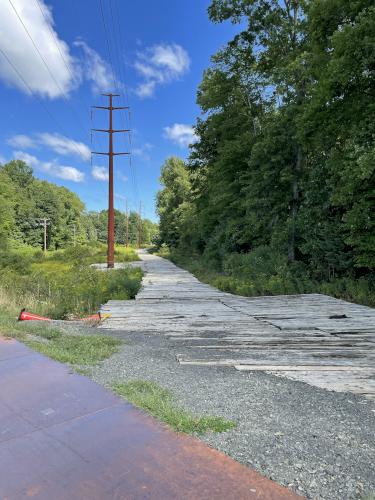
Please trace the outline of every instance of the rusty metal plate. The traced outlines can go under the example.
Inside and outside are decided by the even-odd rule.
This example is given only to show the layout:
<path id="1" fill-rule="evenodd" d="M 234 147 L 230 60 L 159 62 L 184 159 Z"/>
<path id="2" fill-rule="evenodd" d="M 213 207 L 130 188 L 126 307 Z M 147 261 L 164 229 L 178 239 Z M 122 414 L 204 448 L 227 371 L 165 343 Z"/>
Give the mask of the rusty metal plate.
<path id="1" fill-rule="evenodd" d="M 0 498 L 15 500 L 34 497 L 39 500 L 126 499 L 256 499 L 296 499 L 300 497 L 193 438 L 176 434 L 87 378 L 69 372 L 69 368 L 46 358 L 14 343 L 15 352 L 24 352 L 23 356 L 8 357 L 0 363 L 0 432 Z M 0 352 L 5 344 L 0 341 Z"/>

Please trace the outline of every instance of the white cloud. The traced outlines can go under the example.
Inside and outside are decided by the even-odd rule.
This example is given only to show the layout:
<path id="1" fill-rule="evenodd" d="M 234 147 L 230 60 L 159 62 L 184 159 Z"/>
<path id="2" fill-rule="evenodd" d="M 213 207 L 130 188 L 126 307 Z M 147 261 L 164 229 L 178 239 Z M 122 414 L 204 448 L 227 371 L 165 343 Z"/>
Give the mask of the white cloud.
<path id="1" fill-rule="evenodd" d="M 77 156 L 86 161 L 90 159 L 91 155 L 90 149 L 83 143 L 66 137 L 60 134 L 54 133 L 39 133 L 32 136 L 20 134 L 10 137 L 7 141 L 7 143 L 14 147 L 25 149 L 39 148 L 43 146 L 48 148 L 62 155 L 68 156 L 73 155 Z"/>
<path id="2" fill-rule="evenodd" d="M 56 160 L 50 161 L 41 161 L 34 156 L 29 154 L 22 151 L 15 151 L 13 154 L 14 158 L 25 161 L 28 165 L 53 177 L 71 181 L 76 182 L 82 182 L 84 179 L 84 173 L 74 167 L 69 166 L 65 166 L 58 164 Z"/>
<path id="3" fill-rule="evenodd" d="M 67 44 L 59 38 L 54 28 L 54 23 L 51 10 L 44 4 L 43 0 L 39 0 L 41 10 L 37 2 L 28 0 L 12 0 L 15 8 L 39 50 L 48 67 L 49 71 L 39 55 L 12 7 L 10 2 L 3 0 L 0 3 L 1 7 L 0 26 L 0 36 L 2 48 L 29 86 L 32 92 L 51 99 L 57 98 L 67 94 L 80 83 L 80 72 Z M 0 57 L 0 78 L 9 85 L 17 87 L 28 94 L 29 92 L 14 70 L 4 57 Z"/>
<path id="4" fill-rule="evenodd" d="M 94 93 L 105 92 L 110 90 L 114 90 L 114 84 L 110 65 L 93 49 L 86 44 L 83 40 L 77 40 L 73 45 L 82 49 L 84 53 L 85 57 L 83 61 L 83 70 L 84 78 L 92 82 L 92 90 Z M 121 89 L 122 85 L 121 82 L 118 82 Z"/>
<path id="5" fill-rule="evenodd" d="M 90 81 L 94 92 L 113 90 L 113 81 L 111 67 L 100 55 L 82 40 L 77 40 L 73 45 L 82 51 L 78 57 L 74 57 L 69 46 L 56 32 L 51 8 L 45 4 L 45 0 L 12 0 L 14 9 L 8 0 L 0 0 L 0 36 L 2 49 L 15 68 L 15 70 L 5 57 L 0 56 L 0 79 L 10 86 L 15 87 L 28 94 L 31 92 L 43 97 L 54 99 L 67 96 L 84 81 Z M 120 89 L 124 85 L 118 81 Z M 23 84 L 22 78 L 28 85 Z M 31 35 L 32 41 L 27 32 Z"/>
<path id="6" fill-rule="evenodd" d="M 7 143 L 12 146 L 18 148 L 22 148 L 29 149 L 37 147 L 37 146 L 34 140 L 29 136 L 21 134 L 18 134 L 11 137 L 7 140 Z"/>
<path id="7" fill-rule="evenodd" d="M 197 137 L 192 126 L 184 124 L 175 123 L 175 124 L 169 127 L 164 127 L 164 137 L 172 141 L 177 144 L 181 147 L 186 147 L 193 143 L 197 140 Z"/>
<path id="8" fill-rule="evenodd" d="M 190 60 L 188 55 L 186 51 L 180 46 L 176 44 L 172 44 L 170 45 L 157 45 L 152 48 L 152 56 L 151 61 L 155 66 L 159 67 L 163 67 L 167 68 L 169 72 L 175 76 L 185 73 L 189 68 L 190 64 Z"/>
<path id="9" fill-rule="evenodd" d="M 96 180 L 103 181 L 107 181 L 109 177 L 108 173 L 108 169 L 106 167 L 94 166 L 93 165 L 92 172 L 91 170 L 92 175 Z"/>
<path id="10" fill-rule="evenodd" d="M 146 48 L 143 52 L 137 52 L 137 59 L 134 66 L 138 73 L 143 77 L 143 81 L 139 84 L 135 91 L 140 98 L 149 97 L 153 95 L 158 84 L 159 85 L 166 84 L 176 80 L 180 79 L 183 74 L 187 73 L 190 67 L 190 59 L 186 50 L 178 44 L 161 44 Z"/>
<path id="11" fill-rule="evenodd" d="M 78 156 L 84 160 L 89 160 L 91 156 L 90 150 L 84 143 L 73 140 L 66 137 L 62 135 L 55 133 L 54 134 L 48 133 L 41 133 L 37 135 L 38 137 L 39 143 L 50 148 L 51 149 L 56 152 L 63 155 L 74 155 Z"/>
<path id="12" fill-rule="evenodd" d="M 136 90 L 138 97 L 143 98 L 150 97 L 154 95 L 154 93 L 156 86 L 156 81 L 148 81 L 148 82 L 140 84 L 138 86 Z"/>
<path id="13" fill-rule="evenodd" d="M 40 162 L 39 161 L 36 157 L 27 153 L 20 151 L 14 151 L 13 154 L 14 158 L 23 161 L 29 165 L 29 166 L 37 168 L 38 167 Z"/>
<path id="14" fill-rule="evenodd" d="M 50 171 L 49 169 L 50 175 L 54 175 L 57 177 L 75 182 L 82 182 L 84 179 L 84 173 L 80 171 L 74 167 L 66 166 L 60 166 L 53 164 L 52 163 Z"/>
<path id="15" fill-rule="evenodd" d="M 149 161 L 151 158 L 149 152 L 153 149 L 153 145 L 149 143 L 146 143 L 142 145 L 143 146 L 133 148 L 131 152 L 133 156 L 136 156 L 143 159 L 144 160 Z"/>

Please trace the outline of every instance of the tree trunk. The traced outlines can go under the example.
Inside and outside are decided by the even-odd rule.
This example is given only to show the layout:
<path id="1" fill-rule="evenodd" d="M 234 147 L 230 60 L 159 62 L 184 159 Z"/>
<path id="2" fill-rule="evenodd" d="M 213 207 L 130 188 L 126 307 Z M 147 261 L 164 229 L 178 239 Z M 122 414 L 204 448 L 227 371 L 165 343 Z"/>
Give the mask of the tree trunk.
<path id="1" fill-rule="evenodd" d="M 299 196 L 299 180 L 302 162 L 302 147 L 298 145 L 297 153 L 297 157 L 295 166 L 293 170 L 292 192 L 291 213 L 291 220 L 289 225 L 288 244 L 288 262 L 294 262 L 295 260 L 296 232 L 296 221 L 298 212 Z"/>

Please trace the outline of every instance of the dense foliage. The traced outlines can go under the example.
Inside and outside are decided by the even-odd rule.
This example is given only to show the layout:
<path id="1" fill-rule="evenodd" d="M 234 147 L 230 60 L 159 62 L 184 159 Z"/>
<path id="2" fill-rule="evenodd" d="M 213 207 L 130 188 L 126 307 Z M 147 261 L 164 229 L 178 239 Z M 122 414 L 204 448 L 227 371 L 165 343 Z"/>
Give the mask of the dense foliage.
<path id="1" fill-rule="evenodd" d="M 34 312 L 54 318 L 77 317 L 97 311 L 101 304 L 111 299 L 132 299 L 138 291 L 142 275 L 141 269 L 126 269 L 104 272 L 91 268 L 90 263 L 106 262 L 107 211 L 85 213 L 82 202 L 77 195 L 67 189 L 34 177 L 32 169 L 23 161 L 15 160 L 0 167 L 0 321 L 24 307 Z M 141 228 L 141 244 L 150 244 L 158 226 L 145 219 L 140 222 L 138 214 L 131 213 L 129 219 L 129 244 L 135 246 L 138 242 L 138 228 Z M 125 242 L 125 214 L 116 211 L 116 234 L 115 261 L 120 262 L 138 260 L 135 249 L 117 245 Z M 43 227 L 39 224 L 42 217 L 49 220 L 47 231 L 47 253 L 43 254 Z"/>
<path id="2" fill-rule="evenodd" d="M 197 142 L 192 145 L 188 164 L 176 158 L 168 159 L 162 169 L 161 181 L 164 186 L 157 199 L 160 218 L 160 243 L 165 243 L 180 254 L 191 254 L 222 275 L 221 280 L 232 278 L 236 283 L 226 288 L 249 295 L 257 293 L 254 286 L 245 287 L 246 283 L 253 283 L 258 270 L 268 285 L 261 287 L 264 293 L 285 293 L 316 290 L 373 303 L 375 251 L 374 199 L 375 195 L 375 129 L 375 6 L 371 0 L 283 0 L 213 0 L 209 9 L 210 19 L 216 23 L 227 21 L 238 24 L 238 34 L 212 58 L 212 65 L 205 73 L 196 98 L 203 112 L 196 125 Z M 364 293 L 359 298 L 358 285 Z"/>
<path id="3" fill-rule="evenodd" d="M 45 218 L 49 219 L 47 235 L 47 248 L 53 250 L 91 241 L 105 242 L 107 238 L 107 211 L 85 213 L 84 205 L 77 195 L 63 187 L 35 178 L 32 170 L 24 161 L 14 160 L 0 167 L 0 240 L 7 240 L 17 247 L 28 245 L 41 248 L 43 244 L 43 228 L 40 224 L 40 219 Z M 138 244 L 138 236 L 139 228 L 141 233 L 141 244 L 150 244 L 157 231 L 157 225 L 146 219 L 142 219 L 141 224 L 138 213 L 133 212 L 129 213 L 129 244 Z M 125 244 L 125 225 L 126 218 L 123 212 L 115 211 L 115 242 Z"/>
<path id="4" fill-rule="evenodd" d="M 8 311 L 17 312 L 22 307 L 32 311 L 55 319 L 80 317 L 97 311 L 100 305 L 111 299 L 125 300 L 134 298 L 139 289 L 142 276 L 140 268 L 121 269 L 104 272 L 95 269 L 89 265 L 94 262 L 104 262 L 106 258 L 106 244 L 92 243 L 67 249 L 50 252 L 45 256 L 41 250 L 36 250 L 31 247 L 26 247 L 15 249 L 9 247 L 3 248 L 0 252 L 0 316 Z M 116 247 L 116 261 L 131 261 L 139 259 L 134 249 Z"/>

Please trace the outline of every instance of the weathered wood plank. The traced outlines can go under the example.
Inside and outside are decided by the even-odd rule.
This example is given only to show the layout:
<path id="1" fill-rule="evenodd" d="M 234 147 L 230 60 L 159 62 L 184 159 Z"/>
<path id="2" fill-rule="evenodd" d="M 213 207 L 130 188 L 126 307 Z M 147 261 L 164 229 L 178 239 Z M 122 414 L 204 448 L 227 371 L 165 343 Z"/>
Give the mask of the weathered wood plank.
<path id="1" fill-rule="evenodd" d="M 165 336 L 181 348 L 181 355 L 177 358 L 181 365 L 188 364 L 232 367 L 243 371 L 258 370 L 267 371 L 331 390 L 349 391 L 375 398 L 375 310 L 319 294 L 308 294 L 284 296 L 241 297 L 222 292 L 198 281 L 195 277 L 168 261 L 141 252 L 142 266 L 145 271 L 141 289 L 135 301 L 111 300 L 101 310 L 112 315 L 103 324 L 103 328 L 128 332 L 139 332 Z"/>

